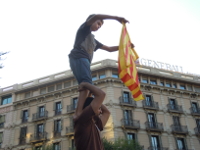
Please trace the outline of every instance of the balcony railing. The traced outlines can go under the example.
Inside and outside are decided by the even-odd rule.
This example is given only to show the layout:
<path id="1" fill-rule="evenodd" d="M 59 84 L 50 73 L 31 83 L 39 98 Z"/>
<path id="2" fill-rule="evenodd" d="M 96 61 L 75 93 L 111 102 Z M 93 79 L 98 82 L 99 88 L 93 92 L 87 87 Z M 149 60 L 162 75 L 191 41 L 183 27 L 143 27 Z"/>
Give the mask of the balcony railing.
<path id="1" fill-rule="evenodd" d="M 198 127 L 194 128 L 194 129 L 196 136 L 199 136 L 200 138 L 200 127 Z"/>
<path id="2" fill-rule="evenodd" d="M 155 147 L 151 146 L 147 148 L 149 149 L 147 150 L 168 150 L 168 148 L 160 147 Z"/>
<path id="3" fill-rule="evenodd" d="M 22 118 L 22 123 L 24 123 L 28 122 L 28 118 Z"/>
<path id="4" fill-rule="evenodd" d="M 192 107 L 190 109 L 192 115 L 195 115 L 200 116 L 200 108 L 196 108 Z"/>
<path id="5" fill-rule="evenodd" d="M 144 100 L 142 101 L 143 105 L 144 109 L 145 108 L 157 110 L 159 109 L 158 102 L 149 101 Z"/>
<path id="6" fill-rule="evenodd" d="M 188 134 L 188 130 L 187 126 L 173 125 L 171 125 L 171 128 L 173 133 L 182 134 Z"/>
<path id="7" fill-rule="evenodd" d="M 26 137 L 20 137 L 19 140 L 19 145 L 27 144 L 26 143 Z"/>
<path id="8" fill-rule="evenodd" d="M 33 142 L 45 141 L 47 138 L 47 132 L 41 132 L 39 133 L 35 133 L 31 135 L 30 142 L 35 143 Z"/>
<path id="9" fill-rule="evenodd" d="M 61 131 L 54 131 L 54 137 L 60 137 L 61 135 Z"/>
<path id="10" fill-rule="evenodd" d="M 67 108 L 67 113 L 71 113 L 75 112 L 76 106 L 77 105 L 71 104 L 73 105 L 68 105 Z"/>
<path id="11" fill-rule="evenodd" d="M 33 114 L 33 116 L 32 120 L 35 121 L 46 119 L 48 118 L 48 111 L 46 111 L 42 112 Z"/>
<path id="12" fill-rule="evenodd" d="M 4 128 L 4 123 L 0 123 L 0 128 Z"/>
<path id="13" fill-rule="evenodd" d="M 137 105 L 135 101 L 131 98 L 127 98 L 122 96 L 118 99 L 120 100 L 120 104 L 126 106 L 136 107 Z"/>
<path id="14" fill-rule="evenodd" d="M 140 127 L 140 121 L 139 120 L 127 119 L 123 119 L 121 120 L 122 124 L 122 127 L 132 129 L 139 129 Z"/>
<path id="15" fill-rule="evenodd" d="M 170 112 L 179 113 L 183 113 L 183 110 L 181 105 L 174 105 L 168 104 L 167 106 L 168 108 L 169 113 Z"/>
<path id="16" fill-rule="evenodd" d="M 164 131 L 163 124 L 164 123 L 150 122 L 146 122 L 145 125 L 146 125 L 146 129 L 152 131 L 156 131 L 160 132 Z"/>
<path id="17" fill-rule="evenodd" d="M 55 110 L 55 115 L 61 115 L 62 111 L 62 109 L 59 109 Z"/>
<path id="18" fill-rule="evenodd" d="M 66 127 L 66 134 L 67 136 L 74 135 L 74 127 L 72 126 L 68 127 Z"/>

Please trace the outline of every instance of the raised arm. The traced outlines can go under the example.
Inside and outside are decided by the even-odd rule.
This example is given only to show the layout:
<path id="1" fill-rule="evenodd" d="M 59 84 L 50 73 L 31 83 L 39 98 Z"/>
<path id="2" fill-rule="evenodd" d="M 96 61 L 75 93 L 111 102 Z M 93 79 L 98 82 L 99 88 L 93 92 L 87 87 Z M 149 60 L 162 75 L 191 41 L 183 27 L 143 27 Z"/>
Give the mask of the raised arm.
<path id="1" fill-rule="evenodd" d="M 118 51 L 119 47 L 120 46 L 108 46 L 104 45 L 100 48 L 109 52 L 111 52 Z M 131 43 L 130 47 L 131 45 L 131 49 L 132 48 L 136 47 L 134 46 L 135 45 Z"/>
<path id="2" fill-rule="evenodd" d="M 85 88 L 92 92 L 94 96 L 94 99 L 91 103 L 92 108 L 95 114 L 98 115 L 99 113 L 99 108 L 100 108 L 102 104 L 106 94 L 102 90 L 95 86 L 91 84 L 86 82 L 82 82 L 79 86 L 79 90 L 85 89 Z"/>
<path id="3" fill-rule="evenodd" d="M 101 20 L 110 19 L 119 21 L 121 24 L 122 22 L 126 23 L 129 21 L 127 20 L 126 19 L 122 17 L 115 16 L 105 15 L 97 14 L 95 15 L 89 19 L 87 21 L 87 25 L 91 25 L 97 20 Z"/>
<path id="4" fill-rule="evenodd" d="M 105 105 L 102 104 L 101 107 L 102 113 L 100 117 L 101 121 L 102 121 L 103 127 L 105 126 L 109 118 L 110 114 L 110 112 Z"/>

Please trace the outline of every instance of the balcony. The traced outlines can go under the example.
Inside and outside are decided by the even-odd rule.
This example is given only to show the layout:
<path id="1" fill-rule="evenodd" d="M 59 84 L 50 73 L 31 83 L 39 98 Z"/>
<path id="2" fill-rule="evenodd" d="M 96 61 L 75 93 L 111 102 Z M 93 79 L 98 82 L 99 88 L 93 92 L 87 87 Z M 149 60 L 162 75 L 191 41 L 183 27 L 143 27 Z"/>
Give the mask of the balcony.
<path id="1" fill-rule="evenodd" d="M 24 123 L 28 122 L 28 118 L 22 118 L 22 123 Z"/>
<path id="2" fill-rule="evenodd" d="M 61 131 L 54 131 L 54 137 L 61 137 Z"/>
<path id="3" fill-rule="evenodd" d="M 76 108 L 76 105 L 72 104 L 73 105 L 68 105 L 67 108 L 67 113 L 74 113 Z"/>
<path id="4" fill-rule="evenodd" d="M 194 127 L 195 135 L 199 137 L 200 137 L 200 127 L 196 127 L 195 129 Z"/>
<path id="5" fill-rule="evenodd" d="M 150 122 L 145 122 L 146 128 L 146 130 L 156 132 L 160 132 L 164 131 L 163 124 L 162 123 Z"/>
<path id="6" fill-rule="evenodd" d="M 196 116 L 200 116 L 200 108 L 196 108 L 192 107 L 190 109 L 192 115 Z"/>
<path id="7" fill-rule="evenodd" d="M 182 106 L 178 105 L 174 105 L 168 104 L 167 107 L 169 112 L 178 113 L 183 113 L 183 111 Z"/>
<path id="8" fill-rule="evenodd" d="M 44 120 L 48 118 L 48 111 L 46 111 L 42 112 L 33 114 L 32 121 L 37 121 Z"/>
<path id="9" fill-rule="evenodd" d="M 185 126 L 177 125 L 179 126 L 175 125 L 171 125 L 172 133 L 177 134 L 188 134 L 188 130 L 187 126 Z"/>
<path id="10" fill-rule="evenodd" d="M 19 145 L 23 145 L 26 144 L 26 137 L 20 137 L 19 140 Z"/>
<path id="11" fill-rule="evenodd" d="M 68 127 L 66 127 L 66 134 L 67 136 L 71 136 L 74 135 L 74 127 L 72 126 Z"/>
<path id="12" fill-rule="evenodd" d="M 121 96 L 119 99 L 120 101 L 120 105 L 124 106 L 135 107 L 137 106 L 136 102 L 131 98 L 126 98 Z"/>
<path id="13" fill-rule="evenodd" d="M 30 142 L 33 143 L 39 143 L 45 141 L 47 138 L 47 132 L 42 132 L 40 133 L 36 133 L 31 135 Z"/>
<path id="14" fill-rule="evenodd" d="M 61 115 L 62 113 L 62 109 L 58 109 L 56 110 L 55 111 L 55 117 L 57 115 Z"/>
<path id="15" fill-rule="evenodd" d="M 3 128 L 4 128 L 4 123 L 0 123 L 0 129 Z"/>
<path id="16" fill-rule="evenodd" d="M 138 120 L 128 119 L 130 120 L 126 119 L 122 119 L 121 121 L 122 123 L 122 127 L 128 129 L 136 129 L 136 130 L 140 129 L 140 121 Z"/>
<path id="17" fill-rule="evenodd" d="M 151 146 L 147 148 L 149 149 L 147 150 L 168 150 L 168 148 L 160 147 L 155 147 Z"/>
<path id="18" fill-rule="evenodd" d="M 148 101 L 144 100 L 142 101 L 143 107 L 144 108 L 154 110 L 159 110 L 158 102 Z"/>

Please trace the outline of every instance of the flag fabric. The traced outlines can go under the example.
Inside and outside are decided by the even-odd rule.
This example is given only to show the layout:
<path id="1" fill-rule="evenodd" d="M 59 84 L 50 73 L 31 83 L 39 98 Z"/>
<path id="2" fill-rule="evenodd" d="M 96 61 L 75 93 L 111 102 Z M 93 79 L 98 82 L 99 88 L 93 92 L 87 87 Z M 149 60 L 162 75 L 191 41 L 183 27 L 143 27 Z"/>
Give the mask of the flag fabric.
<path id="1" fill-rule="evenodd" d="M 139 58 L 136 52 L 132 47 L 131 49 L 131 41 L 125 24 L 123 24 L 122 30 L 119 47 L 118 66 L 119 76 L 122 81 L 129 89 L 135 101 L 143 100 L 144 98 L 144 97 L 140 89 L 140 84 L 136 67 L 135 61 Z"/>

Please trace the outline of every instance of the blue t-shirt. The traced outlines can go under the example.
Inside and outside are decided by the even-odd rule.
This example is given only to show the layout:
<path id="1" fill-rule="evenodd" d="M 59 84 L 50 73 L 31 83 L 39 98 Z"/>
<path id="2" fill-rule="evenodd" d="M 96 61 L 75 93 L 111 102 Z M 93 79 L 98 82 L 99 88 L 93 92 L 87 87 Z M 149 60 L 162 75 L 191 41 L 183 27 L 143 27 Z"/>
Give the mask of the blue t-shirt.
<path id="1" fill-rule="evenodd" d="M 85 22 L 79 28 L 77 32 L 75 40 L 74 47 L 71 51 L 69 55 L 70 58 L 76 58 L 74 59 L 83 58 L 87 58 L 91 63 L 93 56 L 93 52 L 102 47 L 103 45 L 103 44 L 99 42 L 95 39 L 93 34 L 91 34 L 90 26 Z"/>

